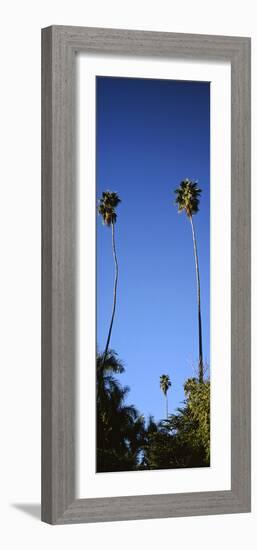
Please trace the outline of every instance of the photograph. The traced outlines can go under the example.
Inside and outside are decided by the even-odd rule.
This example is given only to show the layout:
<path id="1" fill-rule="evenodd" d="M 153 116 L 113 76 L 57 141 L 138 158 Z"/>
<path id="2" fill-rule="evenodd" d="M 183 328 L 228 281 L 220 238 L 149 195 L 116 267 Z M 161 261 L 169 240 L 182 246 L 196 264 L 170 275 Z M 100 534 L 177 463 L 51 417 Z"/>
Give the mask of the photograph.
<path id="1" fill-rule="evenodd" d="M 96 136 L 97 294 L 97 340 L 96 344 L 97 434 L 96 472 L 108 472 L 209 467 L 211 458 L 210 439 L 210 82 L 96 76 Z"/>
<path id="2" fill-rule="evenodd" d="M 55 25 L 42 28 L 42 333 L 41 452 L 42 521 L 55 525 L 161 519 L 208 516 L 251 512 L 251 194 L 251 37 L 239 36 Z"/>

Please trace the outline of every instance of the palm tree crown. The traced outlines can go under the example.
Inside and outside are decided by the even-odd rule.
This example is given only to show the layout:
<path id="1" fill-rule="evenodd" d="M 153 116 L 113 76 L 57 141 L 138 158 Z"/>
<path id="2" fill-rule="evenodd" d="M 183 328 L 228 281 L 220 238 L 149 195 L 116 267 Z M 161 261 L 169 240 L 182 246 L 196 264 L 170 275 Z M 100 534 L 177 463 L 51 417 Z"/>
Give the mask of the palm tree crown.
<path id="1" fill-rule="evenodd" d="M 168 375 L 166 375 L 164 374 L 160 376 L 160 387 L 164 394 L 166 403 L 166 417 L 168 420 L 168 397 L 167 393 L 169 388 L 171 387 L 171 383 L 170 379 Z"/>
<path id="2" fill-rule="evenodd" d="M 168 390 L 171 386 L 171 382 L 169 376 L 164 374 L 160 376 L 160 387 L 162 390 L 165 396 L 166 396 Z"/>
<path id="3" fill-rule="evenodd" d="M 111 224 L 116 223 L 117 217 L 116 211 L 115 210 L 118 205 L 121 201 L 121 200 L 116 192 L 106 191 L 102 192 L 102 197 L 99 201 L 98 211 L 99 215 L 101 215 L 103 219 L 103 223 L 108 226 L 111 226 Z"/>
<path id="4" fill-rule="evenodd" d="M 179 188 L 175 190 L 177 196 L 175 201 L 178 206 L 178 211 L 180 212 L 185 211 L 188 217 L 190 217 L 195 214 L 199 211 L 199 198 L 201 194 L 202 190 L 197 187 L 197 182 L 189 179 L 184 179 L 180 184 Z"/>

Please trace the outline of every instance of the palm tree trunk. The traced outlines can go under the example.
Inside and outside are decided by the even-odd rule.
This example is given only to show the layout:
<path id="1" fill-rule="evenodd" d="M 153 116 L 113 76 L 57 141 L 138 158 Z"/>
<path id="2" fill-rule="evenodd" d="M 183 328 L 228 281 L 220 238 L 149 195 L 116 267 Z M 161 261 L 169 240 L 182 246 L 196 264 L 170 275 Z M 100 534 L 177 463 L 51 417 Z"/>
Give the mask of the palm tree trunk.
<path id="1" fill-rule="evenodd" d="M 115 278 L 114 285 L 113 300 L 113 304 L 111 320 L 107 339 L 103 360 L 103 365 L 105 364 L 106 358 L 108 352 L 110 341 L 112 330 L 115 313 L 116 307 L 117 290 L 118 274 L 118 263 L 117 259 L 115 241 L 114 222 L 112 222 L 112 245 L 113 255 L 115 267 Z"/>
<path id="2" fill-rule="evenodd" d="M 194 248 L 195 264 L 196 270 L 197 292 L 198 314 L 198 318 L 199 340 L 199 362 L 198 366 L 199 372 L 199 383 L 203 382 L 203 362 L 202 339 L 202 329 L 201 312 L 201 308 L 200 285 L 200 281 L 199 268 L 197 248 L 195 233 L 193 219 L 191 215 L 190 217 L 190 221 L 191 223 L 193 240 Z"/>
<path id="3" fill-rule="evenodd" d="M 166 392 L 166 417 L 168 421 L 168 395 Z"/>

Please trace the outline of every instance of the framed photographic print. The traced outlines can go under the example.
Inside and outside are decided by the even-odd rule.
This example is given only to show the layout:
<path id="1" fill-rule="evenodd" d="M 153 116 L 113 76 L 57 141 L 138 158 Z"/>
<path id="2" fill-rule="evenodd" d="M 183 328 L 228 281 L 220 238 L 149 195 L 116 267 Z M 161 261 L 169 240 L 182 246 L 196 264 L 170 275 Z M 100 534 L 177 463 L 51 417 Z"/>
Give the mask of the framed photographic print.
<path id="1" fill-rule="evenodd" d="M 250 512 L 250 38 L 54 26 L 42 30 L 42 520 L 54 524 Z"/>

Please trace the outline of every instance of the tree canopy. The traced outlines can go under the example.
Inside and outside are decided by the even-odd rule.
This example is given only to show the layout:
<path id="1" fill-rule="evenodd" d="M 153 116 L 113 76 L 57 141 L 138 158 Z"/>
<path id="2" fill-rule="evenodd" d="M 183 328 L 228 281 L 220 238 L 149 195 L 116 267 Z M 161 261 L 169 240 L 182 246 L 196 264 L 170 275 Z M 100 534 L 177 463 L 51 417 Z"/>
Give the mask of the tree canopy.
<path id="1" fill-rule="evenodd" d="M 210 384 L 209 379 L 201 383 L 195 378 L 187 379 L 184 385 L 185 399 L 181 408 L 177 409 L 176 413 L 169 416 L 167 420 L 157 423 L 151 415 L 147 421 L 137 410 L 133 405 L 125 404 L 130 390 L 127 386 L 123 387 L 116 377 L 124 371 L 124 366 L 114 351 L 110 350 L 103 365 L 103 354 L 98 354 L 97 359 L 97 472 L 138 470 L 147 469 L 165 469 L 209 466 L 210 462 Z"/>
<path id="2" fill-rule="evenodd" d="M 102 217 L 104 225 L 110 226 L 112 223 L 116 223 L 117 218 L 116 209 L 119 204 L 121 200 L 116 192 L 104 191 L 98 205 L 98 212 Z"/>
<path id="3" fill-rule="evenodd" d="M 202 190 L 198 186 L 197 182 L 187 179 L 186 179 L 181 182 L 179 188 L 175 189 L 176 199 L 175 201 L 178 206 L 178 212 L 186 211 L 185 212 L 189 218 L 190 217 L 195 214 L 199 211 L 199 204 L 200 200 L 199 198 L 201 194 Z"/>

